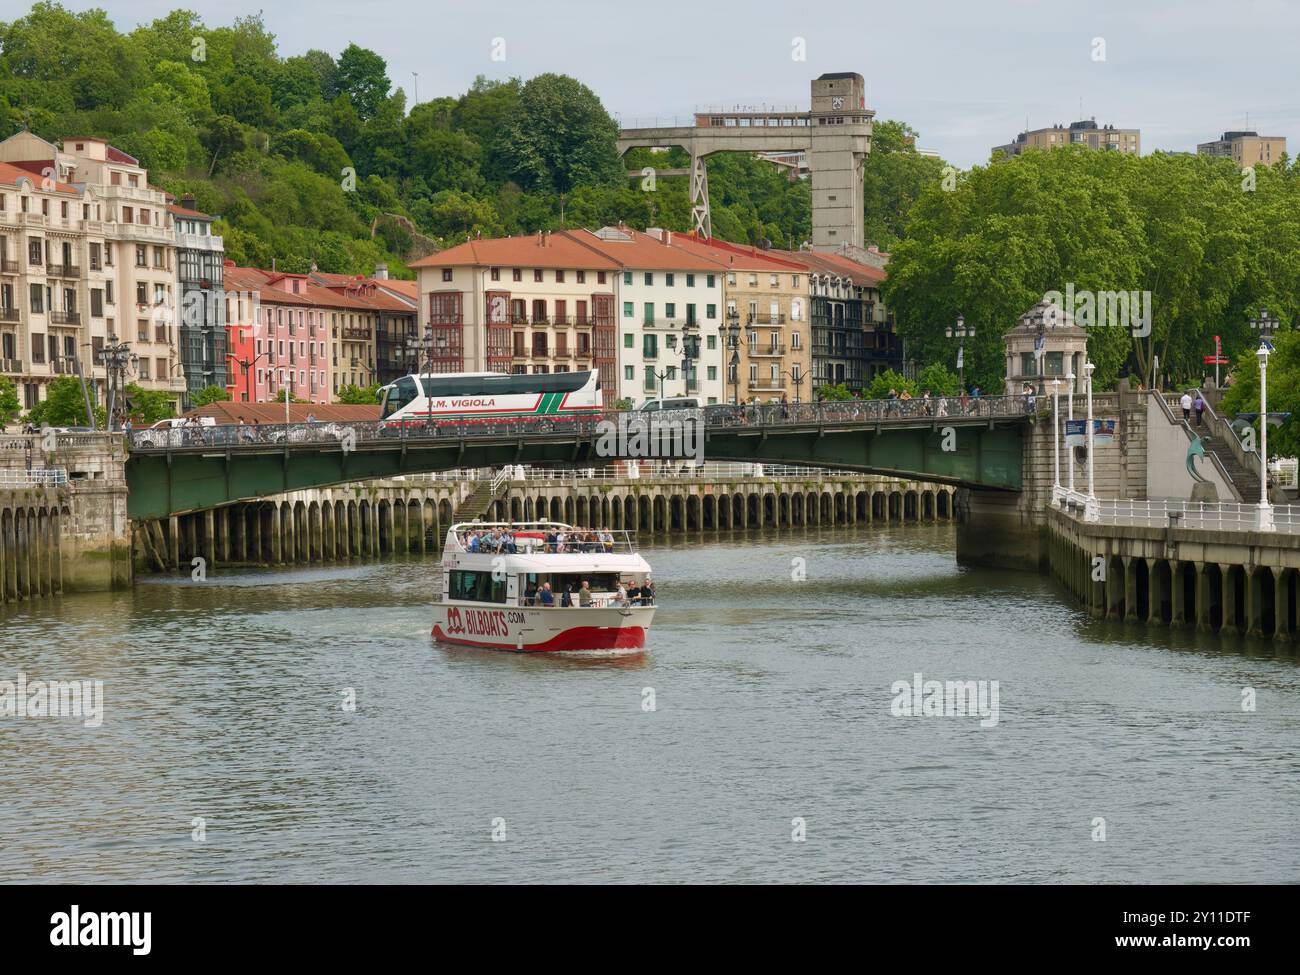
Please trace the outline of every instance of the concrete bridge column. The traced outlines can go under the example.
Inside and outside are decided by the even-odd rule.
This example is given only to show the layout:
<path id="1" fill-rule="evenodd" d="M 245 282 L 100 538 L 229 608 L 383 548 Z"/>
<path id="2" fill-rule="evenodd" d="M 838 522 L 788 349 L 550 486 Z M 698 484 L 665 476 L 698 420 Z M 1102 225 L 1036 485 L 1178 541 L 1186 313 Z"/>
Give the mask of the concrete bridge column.
<path id="1" fill-rule="evenodd" d="M 1287 569 L 1275 571 L 1274 578 L 1274 594 L 1275 638 L 1290 642 L 1294 637 L 1292 626 L 1290 608 L 1290 588 L 1291 582 L 1290 575 L 1295 570 Z"/>
<path id="2" fill-rule="evenodd" d="M 1138 621 L 1138 559 L 1128 557 L 1123 559 L 1124 567 L 1124 598 L 1125 602 L 1123 619 L 1127 621 Z"/>
<path id="3" fill-rule="evenodd" d="M 1197 629 L 1206 632 L 1213 632 L 1213 605 L 1212 580 L 1209 573 L 1207 563 L 1197 562 L 1192 565 L 1195 576 L 1195 624 Z"/>
<path id="4" fill-rule="evenodd" d="M 1163 605 L 1170 597 L 1169 589 L 1171 588 L 1172 578 L 1167 582 L 1159 568 L 1164 564 L 1164 560 L 1153 558 L 1145 559 L 1147 570 L 1148 594 L 1147 623 L 1163 625 Z"/>
<path id="5" fill-rule="evenodd" d="M 235 546 L 234 553 L 237 560 L 241 562 L 248 562 L 247 512 L 246 506 L 241 504 L 235 507 L 233 514 L 235 537 Z"/>
<path id="6" fill-rule="evenodd" d="M 214 510 L 209 508 L 204 511 L 201 529 L 203 537 L 202 542 L 202 553 L 206 560 L 209 569 L 217 564 L 216 527 L 216 514 Z"/>
<path id="7" fill-rule="evenodd" d="M 1170 565 L 1170 580 L 1171 626 L 1181 626 L 1188 624 L 1182 562 L 1172 561 Z"/>
<path id="8" fill-rule="evenodd" d="M 168 540 L 170 557 L 169 561 L 173 567 L 180 568 L 180 518 L 174 514 L 168 518 Z"/>
<path id="9" fill-rule="evenodd" d="M 1248 635 L 1258 637 L 1272 637 L 1272 632 L 1265 632 L 1265 586 L 1263 570 L 1259 566 L 1245 567 L 1244 590 L 1245 599 L 1246 631 Z"/>
<path id="10" fill-rule="evenodd" d="M 1221 591 L 1222 601 L 1222 625 L 1221 630 L 1225 630 L 1238 627 L 1241 623 L 1236 596 L 1236 588 L 1231 571 L 1234 566 L 1220 564 Z"/>

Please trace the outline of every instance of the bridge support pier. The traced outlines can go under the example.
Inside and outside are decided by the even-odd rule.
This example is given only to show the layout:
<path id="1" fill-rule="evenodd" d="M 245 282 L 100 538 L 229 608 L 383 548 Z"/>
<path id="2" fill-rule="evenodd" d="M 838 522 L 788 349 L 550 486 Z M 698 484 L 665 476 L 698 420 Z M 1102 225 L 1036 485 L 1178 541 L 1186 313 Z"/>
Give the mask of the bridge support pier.
<path id="1" fill-rule="evenodd" d="M 1035 569 L 1046 572 L 1049 561 L 1043 512 L 1034 510 L 1018 492 L 971 489 L 962 489 L 956 493 L 955 510 L 957 519 L 956 554 L 959 563 L 1019 569 Z M 899 502 L 899 520 L 903 519 L 901 496 Z"/>

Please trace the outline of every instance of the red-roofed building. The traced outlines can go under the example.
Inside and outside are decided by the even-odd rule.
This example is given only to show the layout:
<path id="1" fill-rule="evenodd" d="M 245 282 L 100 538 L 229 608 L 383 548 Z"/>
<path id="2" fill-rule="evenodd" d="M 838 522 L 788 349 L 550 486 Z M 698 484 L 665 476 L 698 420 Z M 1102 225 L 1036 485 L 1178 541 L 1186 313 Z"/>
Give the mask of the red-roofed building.
<path id="1" fill-rule="evenodd" d="M 418 371 L 424 363 L 425 352 L 418 325 L 418 303 L 416 295 L 417 282 L 397 282 L 387 279 L 387 265 L 379 264 L 373 278 L 314 271 L 310 275 L 313 282 L 337 293 L 364 303 L 373 309 L 375 318 L 375 380 L 383 385 L 401 377 Z M 393 284 L 409 285 L 409 290 L 392 288 Z"/>
<path id="2" fill-rule="evenodd" d="M 508 373 L 545 373 L 598 369 L 606 405 L 612 405 L 618 394 L 615 297 L 620 267 L 613 259 L 565 235 L 546 233 L 522 237 L 472 240 L 410 264 L 418 274 L 421 324 L 428 327 L 431 344 L 430 364 L 434 372 L 489 371 Z"/>

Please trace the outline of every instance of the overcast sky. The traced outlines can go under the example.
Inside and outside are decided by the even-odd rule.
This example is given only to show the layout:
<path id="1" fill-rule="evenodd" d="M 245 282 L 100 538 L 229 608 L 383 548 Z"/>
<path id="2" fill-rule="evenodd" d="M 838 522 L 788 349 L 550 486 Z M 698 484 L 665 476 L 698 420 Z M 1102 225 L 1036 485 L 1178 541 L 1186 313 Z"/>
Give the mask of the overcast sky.
<path id="1" fill-rule="evenodd" d="M 1300 3 L 1294 0 L 957 0 L 794 2 L 786 0 L 648 0 L 641 3 L 587 0 L 458 2 L 405 0 L 285 0 L 265 6 L 264 17 L 285 56 L 317 47 L 335 54 L 352 41 L 385 57 L 391 80 L 411 95 L 416 71 L 420 98 L 460 94 L 478 74 L 501 79 L 551 71 L 570 74 L 585 82 L 626 125 L 637 119 L 688 117 L 700 106 L 736 104 L 807 108 L 810 79 L 827 71 L 857 71 L 866 78 L 868 104 L 880 117 L 906 120 L 921 133 L 920 143 L 962 167 L 986 161 L 991 146 L 1009 141 L 1020 131 L 1095 116 L 1098 122 L 1142 129 L 1142 149 L 1189 150 L 1231 128 L 1289 137 L 1292 155 L 1300 148 Z M 180 5 L 197 11 L 210 26 L 259 10 L 256 0 L 101 0 L 97 3 L 70 0 L 70 9 L 103 6 L 124 31 Z M 0 20 L 25 14 L 30 5 L 0 0 Z M 491 58 L 496 38 L 504 39 L 504 62 Z M 796 38 L 804 40 L 806 61 L 792 58 Z M 1104 60 L 1094 60 L 1097 38 L 1104 42 Z"/>

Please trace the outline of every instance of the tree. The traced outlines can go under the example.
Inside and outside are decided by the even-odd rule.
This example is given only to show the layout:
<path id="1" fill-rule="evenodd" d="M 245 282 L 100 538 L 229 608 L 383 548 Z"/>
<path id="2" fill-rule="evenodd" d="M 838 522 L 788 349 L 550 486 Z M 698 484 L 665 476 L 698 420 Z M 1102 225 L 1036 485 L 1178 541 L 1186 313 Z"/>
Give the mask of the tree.
<path id="1" fill-rule="evenodd" d="M 918 135 L 911 127 L 899 121 L 885 120 L 873 123 L 871 151 L 864 165 L 864 185 L 865 237 L 868 242 L 879 245 L 882 250 L 889 251 L 903 234 L 908 217 L 916 200 L 928 186 L 940 183 L 945 175 L 946 164 L 940 159 L 920 155 L 914 146 Z"/>
<path id="2" fill-rule="evenodd" d="M 951 371 L 942 363 L 934 362 L 923 368 L 917 376 L 916 385 L 922 392 L 929 390 L 932 395 L 948 397 L 957 396 L 961 393 L 959 376 Z"/>
<path id="3" fill-rule="evenodd" d="M 230 401 L 232 397 L 224 386 L 213 385 L 203 388 L 189 397 L 192 408 L 198 408 L 214 402 Z"/>
<path id="4" fill-rule="evenodd" d="M 341 387 L 336 397 L 336 402 L 341 404 L 360 405 L 375 405 L 378 401 L 379 383 L 375 383 L 368 386 L 360 387 L 353 384 L 346 384 Z"/>
<path id="5" fill-rule="evenodd" d="M 526 189 L 536 188 L 564 194 L 581 184 L 619 184 L 625 177 L 615 148 L 619 127 L 591 90 L 571 77 L 547 73 L 533 78 L 524 85 L 520 93 L 517 111 L 507 123 L 508 138 L 500 148 L 504 154 L 507 171 Z"/>
<path id="6" fill-rule="evenodd" d="M 14 382 L 8 376 L 0 376 L 0 429 L 6 427 L 16 419 L 21 412 L 22 408 Z"/>
<path id="7" fill-rule="evenodd" d="M 854 399 L 854 395 L 844 383 L 830 385 L 824 385 L 815 389 L 815 396 L 818 400 L 826 402 L 844 401 Z"/>
<path id="8" fill-rule="evenodd" d="M 363 120 L 371 118 L 376 112 L 381 101 L 387 97 L 391 84 L 386 72 L 386 62 L 377 54 L 354 43 L 347 46 L 338 59 L 336 68 L 329 80 L 332 87 L 330 97 L 347 96 Z"/>
<path id="9" fill-rule="evenodd" d="M 877 375 L 869 385 L 864 395 L 865 399 L 888 399 L 891 392 L 898 394 L 905 392 L 910 396 L 916 396 L 918 389 L 917 383 L 892 370 L 887 370 Z"/>
<path id="10" fill-rule="evenodd" d="M 28 421 L 39 427 L 89 426 L 81 383 L 77 378 L 70 376 L 59 376 L 51 380 L 46 388 L 46 398 L 35 405 L 28 413 Z"/>
<path id="11" fill-rule="evenodd" d="M 125 386 L 125 395 L 130 415 L 136 425 L 148 426 L 162 419 L 171 418 L 174 414 L 171 400 L 166 392 L 159 390 L 146 390 L 134 382 Z"/>

